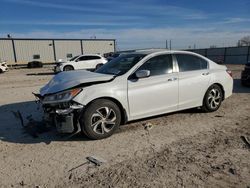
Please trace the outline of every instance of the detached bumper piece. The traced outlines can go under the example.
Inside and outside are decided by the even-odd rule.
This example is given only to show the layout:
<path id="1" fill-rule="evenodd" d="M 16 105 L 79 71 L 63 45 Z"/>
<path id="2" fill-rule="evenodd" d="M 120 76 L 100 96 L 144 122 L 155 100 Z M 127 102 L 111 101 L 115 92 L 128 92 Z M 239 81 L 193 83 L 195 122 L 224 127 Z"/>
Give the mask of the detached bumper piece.
<path id="1" fill-rule="evenodd" d="M 74 127 L 74 123 L 73 118 L 74 120 L 74 116 L 73 114 L 70 114 L 66 115 L 56 115 L 55 120 L 56 127 L 58 132 L 61 133 L 73 133 L 75 128 Z"/>
<path id="2" fill-rule="evenodd" d="M 44 106 L 45 115 L 44 117 L 46 121 L 52 122 L 56 127 L 57 131 L 60 133 L 68 133 L 75 134 L 81 131 L 78 119 L 79 119 L 80 114 L 83 107 L 82 105 L 74 104 L 72 105 L 70 105 L 66 108 L 61 108 L 63 107 L 58 105 L 56 106 L 48 106 L 47 104 L 45 108 Z"/>

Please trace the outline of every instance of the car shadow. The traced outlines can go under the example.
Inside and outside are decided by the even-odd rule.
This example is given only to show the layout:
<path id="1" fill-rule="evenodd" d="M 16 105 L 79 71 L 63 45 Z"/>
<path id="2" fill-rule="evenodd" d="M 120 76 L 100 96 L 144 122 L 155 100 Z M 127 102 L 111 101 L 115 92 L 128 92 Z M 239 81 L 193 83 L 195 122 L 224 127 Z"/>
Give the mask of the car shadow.
<path id="1" fill-rule="evenodd" d="M 234 93 L 250 93 L 250 87 L 249 86 L 247 87 L 248 86 L 243 86 L 241 83 L 241 79 L 234 79 L 233 92 Z"/>
<path id="2" fill-rule="evenodd" d="M 41 108 L 39 108 L 35 101 L 27 101 L 29 102 L 24 102 L 9 104 L 4 105 L 0 106 L 0 140 L 6 142 L 25 144 L 45 143 L 49 144 L 54 141 L 92 141 L 87 138 L 81 134 L 71 137 L 68 135 L 62 135 L 57 133 L 54 127 L 41 127 L 43 123 L 42 118 L 43 113 Z M 17 117 L 18 111 L 20 112 L 23 118 L 23 124 L 27 127 L 23 127 L 21 121 L 19 117 Z M 35 122 L 30 122 L 31 117 Z"/>
<path id="3" fill-rule="evenodd" d="M 40 73 L 31 73 L 25 74 L 28 76 L 43 76 L 54 75 L 57 73 L 51 72 L 44 72 Z"/>

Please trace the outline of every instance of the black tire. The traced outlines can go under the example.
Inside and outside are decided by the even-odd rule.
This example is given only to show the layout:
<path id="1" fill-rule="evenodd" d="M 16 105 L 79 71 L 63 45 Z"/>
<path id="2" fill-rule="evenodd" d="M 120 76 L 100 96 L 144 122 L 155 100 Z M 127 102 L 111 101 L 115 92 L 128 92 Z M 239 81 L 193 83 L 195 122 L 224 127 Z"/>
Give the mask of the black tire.
<path id="1" fill-rule="evenodd" d="M 247 86 L 246 82 L 242 80 L 241 81 L 241 85 L 245 87 L 246 86 Z"/>
<path id="2" fill-rule="evenodd" d="M 31 61 L 33 62 L 28 62 L 28 63 L 27 67 L 30 68 L 42 68 L 43 67 L 43 63 L 39 61 Z"/>
<path id="3" fill-rule="evenodd" d="M 88 106 L 87 107 L 80 118 L 80 123 L 82 131 L 87 137 L 94 140 L 107 138 L 108 137 L 112 135 L 119 126 L 121 122 L 121 113 L 119 107 L 113 102 L 109 100 L 103 99 L 97 99 Z M 107 114 L 109 114 L 108 116 L 107 118 Z"/>
<path id="4" fill-rule="evenodd" d="M 0 73 L 3 73 L 3 71 L 4 70 L 0 69 Z"/>
<path id="5" fill-rule="evenodd" d="M 104 65 L 102 64 L 97 64 L 96 66 L 96 70 L 102 66 Z"/>
<path id="6" fill-rule="evenodd" d="M 204 97 L 203 102 L 202 110 L 205 112 L 213 112 L 219 109 L 220 106 L 223 99 L 223 93 L 221 87 L 215 84 L 211 86 L 210 86 L 207 91 Z"/>
<path id="7" fill-rule="evenodd" d="M 62 69 L 65 71 L 70 71 L 74 70 L 73 66 L 67 65 Z"/>

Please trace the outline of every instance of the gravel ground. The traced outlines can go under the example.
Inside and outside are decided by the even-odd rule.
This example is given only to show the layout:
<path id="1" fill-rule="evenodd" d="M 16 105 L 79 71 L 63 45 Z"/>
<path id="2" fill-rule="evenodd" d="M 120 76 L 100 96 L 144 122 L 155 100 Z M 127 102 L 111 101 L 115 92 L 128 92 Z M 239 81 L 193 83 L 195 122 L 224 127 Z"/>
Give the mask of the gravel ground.
<path id="1" fill-rule="evenodd" d="M 14 117 L 12 111 L 20 110 L 24 117 L 31 115 L 36 120 L 41 119 L 42 114 L 41 109 L 37 109 L 32 92 L 37 92 L 39 88 L 49 81 L 53 75 L 50 67 L 38 69 L 15 69 L 0 75 L 0 181 L 0 187 L 91 187 L 246 187 L 250 187 L 250 150 L 240 137 L 244 136 L 250 140 L 250 88 L 245 88 L 240 85 L 240 72 L 244 66 L 230 65 L 229 69 L 233 70 L 234 80 L 234 92 L 232 96 L 224 101 L 220 109 L 213 113 L 203 113 L 195 109 L 188 110 L 133 122 L 123 126 L 111 137 L 103 140 L 91 141 L 79 135 L 69 139 L 57 134 L 54 130 L 38 135 L 37 139 L 24 132 L 19 120 Z M 103 165 L 96 167 L 85 159 L 89 156 L 94 156 L 104 161 Z M 152 125 L 151 129 L 146 128 L 148 124 Z"/>

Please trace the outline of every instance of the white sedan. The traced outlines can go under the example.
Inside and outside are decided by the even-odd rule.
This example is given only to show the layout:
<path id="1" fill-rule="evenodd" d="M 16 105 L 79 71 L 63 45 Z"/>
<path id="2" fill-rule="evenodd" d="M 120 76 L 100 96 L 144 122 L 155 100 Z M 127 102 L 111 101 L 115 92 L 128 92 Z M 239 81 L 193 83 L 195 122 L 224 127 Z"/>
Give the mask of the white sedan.
<path id="1" fill-rule="evenodd" d="M 226 66 L 219 65 L 203 56 L 191 52 L 181 51 L 165 51 L 155 52 L 139 51 L 134 53 L 122 55 L 105 64 L 94 72 L 84 71 L 80 71 L 64 72 L 57 75 L 46 85 L 40 90 L 40 94 L 37 95 L 40 99 L 47 117 L 53 122 L 55 122 L 58 131 L 64 133 L 72 133 L 81 131 L 91 139 L 101 139 L 112 135 L 119 125 L 130 121 L 172 112 L 196 107 L 200 107 L 204 112 L 212 112 L 217 110 L 220 106 L 222 101 L 232 95 L 233 83 L 231 72 L 227 70 Z"/>
<path id="2" fill-rule="evenodd" d="M 0 62 L 0 73 L 2 73 L 8 71 L 8 67 L 6 62 Z"/>
<path id="3" fill-rule="evenodd" d="M 65 62 L 59 62 L 56 67 L 55 65 L 54 71 L 56 72 L 67 71 L 82 69 L 96 69 L 98 68 L 107 62 L 107 59 L 106 59 L 100 55 L 94 54 L 86 54 L 82 55 L 76 56 Z"/>

